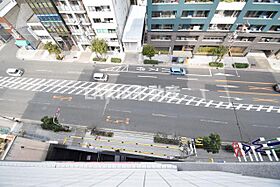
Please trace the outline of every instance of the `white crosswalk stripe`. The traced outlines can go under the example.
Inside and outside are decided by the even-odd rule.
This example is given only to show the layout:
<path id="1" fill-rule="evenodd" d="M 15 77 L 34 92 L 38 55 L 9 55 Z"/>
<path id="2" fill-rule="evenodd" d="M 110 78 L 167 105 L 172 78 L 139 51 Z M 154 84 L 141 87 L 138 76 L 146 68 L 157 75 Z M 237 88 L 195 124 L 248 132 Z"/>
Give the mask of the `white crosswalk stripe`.
<path id="1" fill-rule="evenodd" d="M 163 90 L 155 88 L 148 87 L 137 85 L 127 85 L 106 83 L 90 82 L 82 81 L 46 79 L 33 78 L 5 77 L 0 77 L 0 86 L 4 88 L 12 89 L 16 89 L 28 91 L 44 92 L 65 94 L 80 95 L 86 95 L 95 97 L 106 98 L 113 98 L 157 102 L 188 105 L 203 107 L 210 107 L 219 109 L 234 110 L 240 110 L 262 112 L 269 112 L 280 113 L 280 106 L 255 105 L 251 104 L 237 103 L 232 104 L 232 103 L 220 101 L 208 100 L 201 98 L 190 96 L 184 94 L 173 92 L 167 92 Z"/>

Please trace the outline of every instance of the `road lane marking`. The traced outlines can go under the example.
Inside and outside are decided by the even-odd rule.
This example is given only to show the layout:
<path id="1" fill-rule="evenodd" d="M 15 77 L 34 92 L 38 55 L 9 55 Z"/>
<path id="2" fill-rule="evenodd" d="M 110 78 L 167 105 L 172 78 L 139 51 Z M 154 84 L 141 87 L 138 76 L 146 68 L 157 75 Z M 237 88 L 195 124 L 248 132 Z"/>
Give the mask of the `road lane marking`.
<path id="1" fill-rule="evenodd" d="M 78 71 L 67 71 L 68 74 L 84 74 L 84 72 Z"/>
<path id="2" fill-rule="evenodd" d="M 192 90 L 192 88 L 183 87 L 182 90 Z"/>
<path id="3" fill-rule="evenodd" d="M 153 76 L 145 76 L 139 75 L 136 77 L 143 78 L 152 78 L 157 79 L 159 77 Z"/>
<path id="4" fill-rule="evenodd" d="M 218 76 L 224 76 L 228 77 L 231 76 L 235 76 L 235 75 L 223 73 L 217 73 L 213 75 Z"/>
<path id="5" fill-rule="evenodd" d="M 108 111 L 122 112 L 125 113 L 131 113 L 131 111 L 125 110 L 112 109 L 108 109 Z"/>
<path id="6" fill-rule="evenodd" d="M 218 90 L 217 91 L 217 92 L 228 93 L 238 94 L 249 95 L 258 95 L 269 96 L 273 96 L 280 97 L 280 94 L 273 94 L 265 93 L 251 92 L 246 92 L 232 91 Z"/>
<path id="7" fill-rule="evenodd" d="M 115 74 L 107 74 L 110 76 L 117 76 L 121 75 L 117 73 Z"/>
<path id="8" fill-rule="evenodd" d="M 270 91 L 273 90 L 272 87 L 262 87 L 252 86 L 248 86 L 249 88 L 249 90 L 266 90 Z"/>
<path id="9" fill-rule="evenodd" d="M 152 116 L 159 117 L 172 118 L 177 118 L 177 116 L 168 115 L 157 113 L 152 113 Z"/>
<path id="10" fill-rule="evenodd" d="M 0 101 L 7 101 L 12 102 L 16 102 L 16 100 L 14 99 L 4 99 L 0 98 Z"/>
<path id="11" fill-rule="evenodd" d="M 253 98 L 253 101 L 260 102 L 268 102 L 279 103 L 279 101 L 275 99 L 269 99 L 257 98 Z"/>
<path id="12" fill-rule="evenodd" d="M 267 128 L 279 129 L 280 127 L 273 127 L 265 125 L 250 125 L 254 127 Z"/>
<path id="13" fill-rule="evenodd" d="M 200 119 L 201 122 L 213 123 L 218 124 L 222 124 L 226 125 L 229 123 L 225 121 L 212 120 L 204 119 Z"/>
<path id="14" fill-rule="evenodd" d="M 242 81 L 228 80 L 214 80 L 217 82 L 230 82 L 235 83 L 250 84 L 261 84 L 268 85 L 272 85 L 275 83 L 261 82 L 256 82 Z"/>
<path id="15" fill-rule="evenodd" d="M 51 98 L 61 100 L 61 101 L 65 100 L 70 101 L 72 100 L 72 97 L 70 96 L 57 96 L 55 95 Z"/>
<path id="16" fill-rule="evenodd" d="M 239 88 L 239 86 L 229 85 L 216 85 L 217 87 L 230 88 Z"/>
<path id="17" fill-rule="evenodd" d="M 198 89 L 203 92 L 207 92 L 211 90 L 203 89 Z"/>
<path id="18" fill-rule="evenodd" d="M 54 71 L 46 70 L 37 70 L 35 71 L 42 72 L 52 72 Z"/>
<path id="19" fill-rule="evenodd" d="M 224 96 L 219 96 L 220 98 L 233 99 L 239 101 L 243 100 L 244 99 L 236 97 Z"/>
<path id="20" fill-rule="evenodd" d="M 177 80 L 198 80 L 198 78 L 185 78 L 177 77 Z"/>

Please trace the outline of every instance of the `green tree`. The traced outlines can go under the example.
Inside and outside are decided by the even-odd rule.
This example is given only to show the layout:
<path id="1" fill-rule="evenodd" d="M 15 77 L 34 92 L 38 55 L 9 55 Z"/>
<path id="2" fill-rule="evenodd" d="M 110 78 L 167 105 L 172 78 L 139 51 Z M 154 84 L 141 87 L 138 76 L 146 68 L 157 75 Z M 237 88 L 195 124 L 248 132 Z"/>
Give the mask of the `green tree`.
<path id="1" fill-rule="evenodd" d="M 61 60 L 62 60 L 63 57 L 60 56 L 61 52 L 60 48 L 55 44 L 50 43 L 52 42 L 48 42 L 44 45 L 44 49 L 47 50 L 48 50 L 49 54 L 54 54 L 56 55 L 56 59 Z"/>
<path id="2" fill-rule="evenodd" d="M 151 59 L 156 53 L 156 52 L 155 48 L 151 45 L 144 45 L 143 47 L 142 54 L 148 57 L 149 57 L 150 61 Z"/>
<path id="3" fill-rule="evenodd" d="M 217 56 L 215 60 L 215 62 L 220 63 L 225 54 L 229 51 L 228 50 L 225 46 L 220 46 L 218 47 L 213 49 L 212 54 L 215 56 Z"/>
<path id="4" fill-rule="evenodd" d="M 219 152 L 221 145 L 221 141 L 220 136 L 216 133 L 211 133 L 210 136 L 207 136 L 203 137 L 203 141 L 202 139 L 203 144 L 203 148 L 208 152 L 212 152 L 213 154 L 218 153 L 219 153 Z"/>
<path id="5" fill-rule="evenodd" d="M 92 53 L 93 52 L 95 52 L 97 57 L 100 58 L 101 55 L 102 57 L 102 55 L 107 53 L 108 49 L 108 45 L 106 41 L 104 39 L 100 39 L 96 38 L 92 41 L 91 46 Z"/>

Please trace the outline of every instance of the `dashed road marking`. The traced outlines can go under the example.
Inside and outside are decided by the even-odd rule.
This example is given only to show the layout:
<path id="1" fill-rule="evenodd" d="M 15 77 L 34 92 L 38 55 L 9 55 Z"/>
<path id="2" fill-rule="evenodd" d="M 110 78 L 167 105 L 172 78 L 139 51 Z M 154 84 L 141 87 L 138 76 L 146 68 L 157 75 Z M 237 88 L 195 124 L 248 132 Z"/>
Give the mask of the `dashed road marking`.
<path id="1" fill-rule="evenodd" d="M 275 99 L 271 99 L 257 98 L 253 98 L 253 101 L 260 102 L 268 102 L 279 103 L 279 101 Z"/>
<path id="2" fill-rule="evenodd" d="M 201 122 L 205 122 L 210 123 L 221 124 L 226 125 L 229 123 L 225 121 L 212 120 L 210 119 L 200 119 Z"/>
<path id="3" fill-rule="evenodd" d="M 257 82 L 243 81 L 229 80 L 214 80 L 217 82 L 230 82 L 235 83 L 250 84 L 261 84 L 268 85 L 272 85 L 275 83 L 263 82 Z"/>
<path id="4" fill-rule="evenodd" d="M 246 92 L 232 91 L 221 90 L 217 90 L 217 92 L 221 92 L 226 93 L 224 92 L 235 94 L 251 95 L 258 95 L 269 96 L 273 96 L 280 97 L 280 94 L 273 94 L 267 93 L 253 92 Z"/>
<path id="5" fill-rule="evenodd" d="M 157 79 L 159 77 L 155 76 L 147 76 L 139 75 L 136 77 L 143 78 L 150 78 Z"/>

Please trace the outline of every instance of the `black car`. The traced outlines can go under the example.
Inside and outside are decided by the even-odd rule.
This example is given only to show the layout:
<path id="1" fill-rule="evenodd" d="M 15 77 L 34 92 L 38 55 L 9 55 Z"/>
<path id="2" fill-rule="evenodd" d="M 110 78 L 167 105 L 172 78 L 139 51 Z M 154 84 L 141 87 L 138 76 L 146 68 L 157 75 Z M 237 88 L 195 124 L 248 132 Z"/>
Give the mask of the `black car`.
<path id="1" fill-rule="evenodd" d="M 280 93 L 280 83 L 276 83 L 278 84 L 273 85 L 273 88 L 275 91 Z"/>

